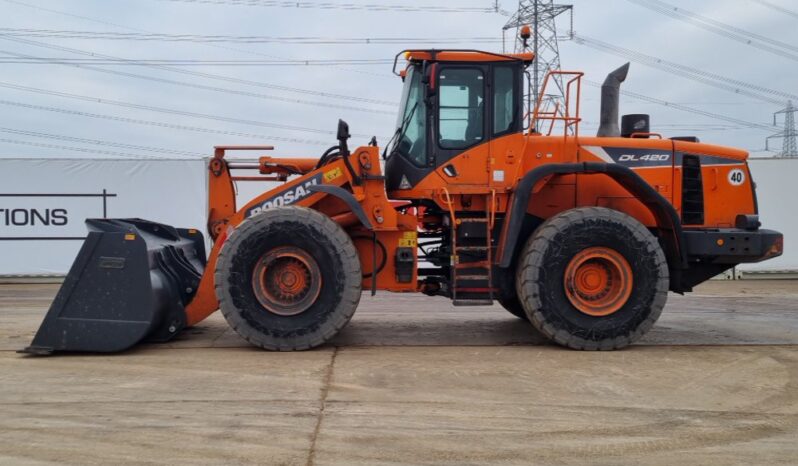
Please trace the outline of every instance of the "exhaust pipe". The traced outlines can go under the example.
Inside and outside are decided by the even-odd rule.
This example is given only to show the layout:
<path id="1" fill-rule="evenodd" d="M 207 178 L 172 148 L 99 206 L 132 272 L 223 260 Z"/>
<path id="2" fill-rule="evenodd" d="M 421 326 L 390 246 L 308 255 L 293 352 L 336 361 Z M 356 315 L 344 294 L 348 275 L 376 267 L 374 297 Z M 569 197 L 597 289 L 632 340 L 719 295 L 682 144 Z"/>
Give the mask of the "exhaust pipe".
<path id="1" fill-rule="evenodd" d="M 609 74 L 602 86 L 601 105 L 601 113 L 600 124 L 597 135 L 599 137 L 621 137 L 621 132 L 619 125 L 619 118 L 620 114 L 619 110 L 620 88 L 621 84 L 626 80 L 628 74 L 630 63 L 628 63 Z"/>

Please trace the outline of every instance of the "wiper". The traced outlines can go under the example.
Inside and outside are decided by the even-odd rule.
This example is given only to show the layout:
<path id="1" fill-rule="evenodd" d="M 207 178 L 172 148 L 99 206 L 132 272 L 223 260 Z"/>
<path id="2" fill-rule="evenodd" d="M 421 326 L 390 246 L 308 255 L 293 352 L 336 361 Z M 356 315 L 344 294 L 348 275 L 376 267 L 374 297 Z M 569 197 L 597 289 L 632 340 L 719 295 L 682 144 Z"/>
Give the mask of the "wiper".
<path id="1" fill-rule="evenodd" d="M 416 102 L 406 118 L 403 121 L 399 128 L 398 127 L 391 139 L 388 142 L 385 147 L 383 154 L 383 159 L 386 159 L 388 152 L 388 150 L 394 142 L 396 140 L 401 141 L 405 134 L 408 128 L 406 127 L 414 115 L 419 105 L 420 101 L 416 101 Z M 393 153 L 393 149 L 391 152 Z"/>

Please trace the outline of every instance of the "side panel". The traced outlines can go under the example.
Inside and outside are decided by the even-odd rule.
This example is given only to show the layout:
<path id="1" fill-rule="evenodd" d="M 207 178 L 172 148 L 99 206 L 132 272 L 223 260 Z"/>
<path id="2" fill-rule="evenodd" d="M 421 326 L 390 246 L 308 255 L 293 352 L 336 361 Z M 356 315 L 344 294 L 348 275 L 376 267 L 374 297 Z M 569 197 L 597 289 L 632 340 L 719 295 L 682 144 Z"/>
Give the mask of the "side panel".
<path id="1" fill-rule="evenodd" d="M 580 161 L 598 161 L 623 166 L 631 169 L 670 203 L 674 203 L 673 168 L 674 161 L 673 142 L 669 140 L 649 139 L 605 138 L 598 140 L 583 140 L 580 152 Z M 648 208 L 617 183 L 607 178 L 581 174 L 578 178 L 577 202 L 578 206 L 597 206 L 611 208 L 628 214 L 649 227 L 656 227 L 656 221 Z"/>

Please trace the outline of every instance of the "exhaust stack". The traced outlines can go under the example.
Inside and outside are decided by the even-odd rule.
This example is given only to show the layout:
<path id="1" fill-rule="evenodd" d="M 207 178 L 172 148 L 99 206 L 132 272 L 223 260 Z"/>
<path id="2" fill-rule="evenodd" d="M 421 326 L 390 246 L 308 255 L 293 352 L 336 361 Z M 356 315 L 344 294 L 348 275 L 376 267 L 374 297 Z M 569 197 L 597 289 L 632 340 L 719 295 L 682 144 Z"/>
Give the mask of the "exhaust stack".
<path id="1" fill-rule="evenodd" d="M 599 137 L 621 137 L 621 132 L 619 125 L 619 118 L 620 114 L 619 110 L 620 88 L 621 84 L 626 80 L 628 74 L 630 63 L 628 63 L 609 74 L 602 86 L 601 105 L 601 113 L 600 124 L 597 135 Z"/>

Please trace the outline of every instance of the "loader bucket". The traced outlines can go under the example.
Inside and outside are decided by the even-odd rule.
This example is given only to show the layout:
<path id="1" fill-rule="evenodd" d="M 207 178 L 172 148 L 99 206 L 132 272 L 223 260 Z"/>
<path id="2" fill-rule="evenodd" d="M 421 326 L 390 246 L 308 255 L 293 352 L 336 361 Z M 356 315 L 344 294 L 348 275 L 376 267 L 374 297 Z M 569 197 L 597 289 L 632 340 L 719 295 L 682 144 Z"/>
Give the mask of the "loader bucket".
<path id="1" fill-rule="evenodd" d="M 194 296 L 205 266 L 205 249 L 203 235 L 196 230 L 186 230 L 138 219 L 112 220 L 90 219 L 85 222 L 90 232 L 30 346 L 20 352 L 44 356 L 59 351 L 110 353 L 125 350 L 144 340 L 153 341 L 168 341 L 182 330 L 186 325 L 185 307 Z"/>

